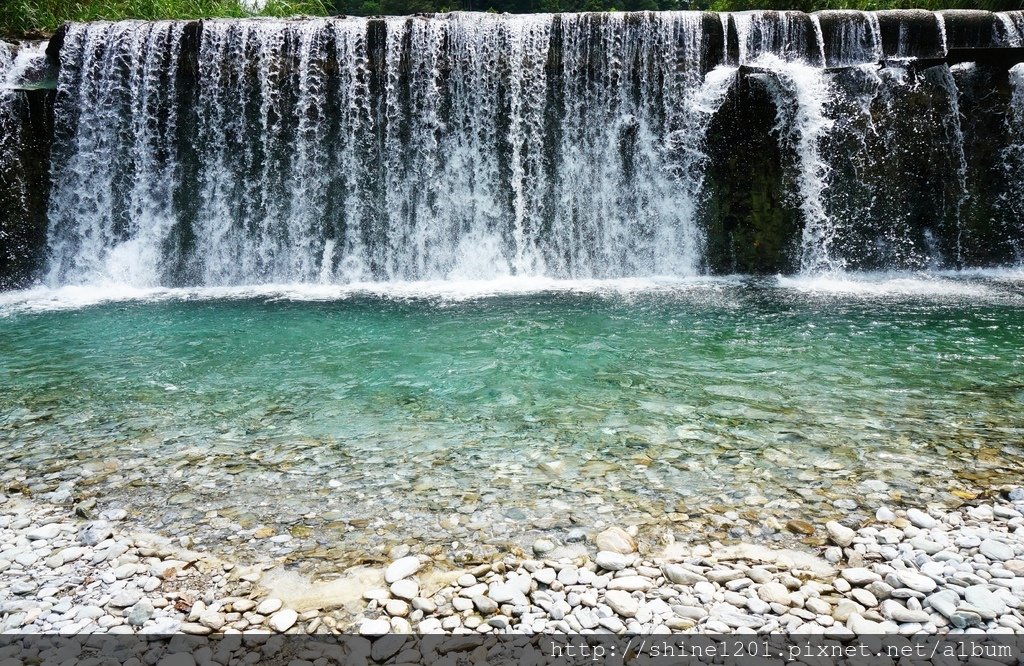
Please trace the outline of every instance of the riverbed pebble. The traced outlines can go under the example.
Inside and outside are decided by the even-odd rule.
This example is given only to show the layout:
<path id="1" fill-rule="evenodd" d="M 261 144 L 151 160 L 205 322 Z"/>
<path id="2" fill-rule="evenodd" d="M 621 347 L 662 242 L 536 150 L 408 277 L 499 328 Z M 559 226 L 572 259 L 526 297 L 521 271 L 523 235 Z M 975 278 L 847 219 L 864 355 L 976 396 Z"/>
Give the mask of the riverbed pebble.
<path id="1" fill-rule="evenodd" d="M 391 584 L 409 577 L 416 573 L 421 568 L 421 563 L 416 556 L 406 556 L 392 562 L 388 567 L 385 572 L 384 578 L 386 583 Z"/>
<path id="2" fill-rule="evenodd" d="M 6 499 L 0 519 L 0 618 L 5 632 L 193 634 L 244 632 L 247 641 L 264 641 L 270 633 L 352 632 L 369 637 L 408 632 L 503 633 L 606 631 L 617 633 L 816 631 L 839 637 L 862 633 L 940 633 L 965 630 L 1024 631 L 1024 493 L 1007 493 L 1018 500 L 968 504 L 959 509 L 864 507 L 876 519 L 855 529 L 835 520 L 814 530 L 829 537 L 817 550 L 788 551 L 749 544 L 670 544 L 665 551 L 638 549 L 635 526 L 611 526 L 559 547 L 533 549 L 534 560 L 512 557 L 474 564 L 463 571 L 438 571 L 436 562 L 415 547 L 392 550 L 396 558 L 379 564 L 356 605 L 345 608 L 326 606 L 293 607 L 286 597 L 264 587 L 263 564 L 224 562 L 211 555 L 193 552 L 166 538 L 129 532 L 130 520 L 102 511 L 109 520 L 89 521 L 73 515 L 69 506 L 35 499 Z M 390 660 L 400 655 L 402 645 L 395 641 L 376 650 Z"/>
<path id="3" fill-rule="evenodd" d="M 816 631 L 847 638 L 855 634 L 900 633 L 906 635 L 967 629 L 1020 630 L 1024 627 L 1024 561 L 1014 558 L 1024 542 L 1024 507 L 1001 501 L 984 511 L 969 505 L 960 510 L 871 508 L 877 522 L 855 529 L 834 521 L 823 527 L 833 545 L 816 555 L 752 547 L 702 546 L 676 550 L 672 559 L 636 554 L 635 541 L 625 528 L 606 528 L 593 539 L 595 550 L 588 555 L 520 561 L 505 559 L 500 569 L 475 571 L 471 579 L 464 573 L 454 585 L 441 588 L 434 597 L 439 602 L 427 627 L 447 631 L 513 631 L 526 633 L 595 630 L 619 633 L 677 631 Z M 469 602 L 464 593 L 482 585 L 493 591 L 522 580 L 529 581 L 515 605 L 502 605 L 484 596 Z"/>

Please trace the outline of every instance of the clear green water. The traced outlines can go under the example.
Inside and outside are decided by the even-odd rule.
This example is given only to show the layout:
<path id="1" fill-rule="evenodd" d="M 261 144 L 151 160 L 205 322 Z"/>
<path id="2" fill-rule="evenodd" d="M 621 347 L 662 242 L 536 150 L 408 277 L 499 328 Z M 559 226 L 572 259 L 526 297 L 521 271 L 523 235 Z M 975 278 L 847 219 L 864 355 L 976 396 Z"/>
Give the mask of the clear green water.
<path id="1" fill-rule="evenodd" d="M 721 282 L 639 291 L 536 293 L 461 300 L 353 295 L 334 300 L 177 295 L 33 312 L 16 296 L 0 307 L 0 464 L 6 486 L 22 482 L 36 494 L 67 490 L 77 498 L 96 497 L 100 508 L 123 505 L 148 529 L 192 535 L 200 545 L 322 561 L 328 567 L 375 559 L 397 542 L 419 543 L 455 560 L 484 557 L 547 534 L 564 543 L 606 523 L 639 524 L 644 541 L 716 537 L 790 541 L 796 537 L 776 528 L 793 517 L 817 521 L 849 513 L 868 515 L 880 504 L 955 502 L 961 496 L 1021 480 L 1024 451 L 1024 283 L 1019 280 L 948 280 L 923 295 L 887 287 L 866 294 L 820 293 L 768 282 Z M 264 538 L 268 533 L 293 535 L 285 543 Z"/>

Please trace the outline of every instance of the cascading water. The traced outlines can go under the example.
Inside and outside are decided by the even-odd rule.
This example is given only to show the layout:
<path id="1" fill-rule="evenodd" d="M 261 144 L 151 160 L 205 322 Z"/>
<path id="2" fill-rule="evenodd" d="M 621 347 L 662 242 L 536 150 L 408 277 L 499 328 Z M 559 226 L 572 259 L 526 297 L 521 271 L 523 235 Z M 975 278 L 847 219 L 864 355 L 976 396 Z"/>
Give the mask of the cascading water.
<path id="1" fill-rule="evenodd" d="M 842 259 L 834 255 L 832 248 L 835 226 L 826 211 L 824 196 L 828 188 L 829 164 L 822 159 L 820 145 L 823 137 L 831 128 L 833 121 L 826 116 L 825 109 L 830 96 L 830 91 L 822 70 L 797 62 L 777 65 L 771 89 L 776 94 L 777 129 L 794 147 L 799 164 L 796 193 L 797 200 L 804 217 L 804 226 L 800 249 L 800 270 L 807 272 L 833 271 L 843 269 Z"/>
<path id="2" fill-rule="evenodd" d="M 41 113 L 41 109 L 29 102 L 27 88 L 45 78 L 46 68 L 45 42 L 13 44 L 0 41 L 0 289 L 9 287 L 9 280 L 17 280 L 19 274 L 26 273 L 27 256 L 31 254 L 29 238 L 33 236 L 30 212 L 38 184 L 34 178 L 41 170 L 27 154 L 26 146 L 38 144 L 32 132 L 31 124 L 39 119 L 32 117 Z"/>
<path id="3" fill-rule="evenodd" d="M 20 188 L 24 185 L 15 172 L 18 168 L 18 147 L 21 141 L 22 128 L 19 118 L 19 108 L 23 92 L 19 89 L 24 85 L 27 78 L 45 67 L 45 43 L 40 42 L 20 44 L 14 44 L 0 41 L 0 180 L 12 183 L 12 187 Z"/>
<path id="4" fill-rule="evenodd" d="M 163 249 L 174 219 L 173 198 L 179 173 L 175 60 L 182 34 L 181 23 L 128 23 L 81 25 L 69 29 L 62 54 L 63 63 L 58 84 L 56 146 L 61 156 L 54 161 L 55 191 L 51 197 L 50 271 L 55 281 L 73 276 L 109 279 L 130 284 L 153 284 L 159 279 L 159 269 L 167 254 Z"/>
<path id="5" fill-rule="evenodd" d="M 71 26 L 62 36 L 50 198 L 46 281 L 51 285 L 114 282 L 138 286 L 486 279 L 507 276 L 574 278 L 681 276 L 724 268 L 711 257 L 715 216 L 725 209 L 730 229 L 772 221 L 770 244 L 790 257 L 775 264 L 813 273 L 854 269 L 951 267 L 1006 260 L 1002 245 L 976 246 L 986 192 L 978 193 L 979 119 L 960 88 L 974 76 L 972 66 L 938 63 L 950 48 L 975 38 L 962 24 L 947 37 L 946 21 L 981 20 L 993 45 L 1020 46 L 1021 13 L 961 16 L 922 12 L 829 11 L 811 15 L 795 12 L 662 12 L 503 16 L 459 13 L 416 18 L 97 23 Z M 776 121 L 764 128 L 770 161 L 744 170 L 726 145 L 739 129 L 715 124 L 727 100 L 737 100 L 740 83 L 757 85 L 768 101 L 758 112 Z M 1011 202 L 1024 187 L 1008 156 L 998 195 L 1004 219 L 1018 214 Z M 722 204 L 733 186 L 721 174 L 740 172 L 742 188 L 774 187 L 781 197 L 752 189 L 748 204 Z M 1005 125 L 1005 155 L 1015 154 L 1020 96 L 1014 93 Z"/>
<path id="6" fill-rule="evenodd" d="M 823 33 L 823 43 L 824 62 L 827 67 L 845 67 L 877 62 L 883 58 L 883 52 L 880 26 L 875 13 L 851 10 L 825 11 L 817 18 Z"/>
<path id="7" fill-rule="evenodd" d="M 1002 167 L 1005 171 L 1007 180 L 1011 185 L 1009 192 L 1024 192 L 1024 63 L 1013 66 L 1009 73 L 1012 96 L 1012 110 L 1006 120 L 1007 130 L 1011 139 L 1002 152 Z M 1011 238 L 1016 261 L 1024 260 L 1024 243 L 1018 234 L 1024 229 L 1024 198 L 1017 196 L 1004 196 L 1000 203 L 1009 211 L 1011 218 L 1017 221 L 1016 232 Z"/>
<path id="8" fill-rule="evenodd" d="M 780 135 L 790 141 L 798 161 L 795 192 L 803 219 L 799 266 L 803 272 L 831 272 L 854 268 L 896 268 L 957 267 L 964 264 L 962 216 L 969 196 L 968 169 L 957 78 L 972 75 L 973 64 L 915 67 L 915 54 L 923 49 L 926 56 L 948 52 L 944 16 L 915 11 L 893 31 L 890 20 L 890 44 L 885 47 L 878 15 L 856 12 L 826 12 L 818 18 L 824 37 L 823 60 L 834 72 L 808 67 L 798 60 L 771 63 L 772 56 L 764 56 L 755 63 L 771 72 Z M 912 173 L 925 150 L 933 155 L 927 168 L 934 176 L 903 191 L 905 179 L 895 174 Z"/>
<path id="9" fill-rule="evenodd" d="M 456 14 L 430 19 L 203 22 L 192 91 L 179 91 L 183 23 L 77 25 L 66 34 L 57 106 L 62 123 L 51 211 L 51 284 L 115 280 L 132 284 L 195 283 L 208 285 L 277 282 L 444 279 L 541 274 L 564 278 L 692 274 L 700 268 L 702 236 L 696 221 L 702 174 L 702 133 L 729 83 L 728 69 L 704 80 L 702 14 L 681 12 L 642 15 L 539 15 L 516 17 Z M 195 133 L 195 142 L 181 142 L 181 135 Z"/>
<path id="10" fill-rule="evenodd" d="M 13 116 L 16 93 L 11 88 L 11 77 L 17 52 L 15 45 L 0 41 L 0 88 L 0 177 L 6 181 L 14 167 L 16 156 L 16 147 L 20 142 L 20 127 Z"/>
<path id="11" fill-rule="evenodd" d="M 995 41 L 999 42 L 1008 47 L 1024 47 L 1024 11 L 1010 11 L 995 14 L 997 21 L 996 25 L 997 31 L 994 36 Z"/>
<path id="12" fill-rule="evenodd" d="M 954 162 L 953 165 L 958 187 L 952 200 L 943 202 L 944 206 L 952 210 L 955 227 L 955 258 L 958 267 L 962 260 L 962 246 L 963 232 L 961 216 L 968 190 L 967 179 L 967 161 L 964 149 L 964 136 L 961 124 L 961 113 L 959 103 L 959 91 L 950 67 L 938 68 L 941 79 L 941 86 L 946 94 L 950 111 L 945 124 L 946 133 Z M 956 65 L 957 69 L 968 70 L 974 66 L 970 63 Z M 944 263 L 936 260 L 933 265 Z"/>
<path id="13" fill-rule="evenodd" d="M 795 195 L 805 221 L 800 253 L 800 268 L 804 271 L 838 270 L 842 263 L 832 256 L 830 249 L 833 233 L 832 224 L 826 213 L 823 197 L 826 190 L 829 167 L 821 158 L 819 144 L 833 122 L 825 114 L 825 105 L 832 95 L 820 64 L 826 61 L 821 25 L 804 14 L 793 12 L 744 12 L 733 16 L 737 29 L 740 62 L 765 71 L 761 76 L 771 92 L 777 112 L 776 132 L 795 150 L 798 164 Z"/>
<path id="14" fill-rule="evenodd" d="M 820 27 L 811 16 L 800 12 L 749 11 L 732 14 L 731 18 L 735 25 L 739 60 L 741 64 L 756 64 L 763 56 L 771 56 L 780 61 L 798 61 L 821 64 L 824 58 Z"/>

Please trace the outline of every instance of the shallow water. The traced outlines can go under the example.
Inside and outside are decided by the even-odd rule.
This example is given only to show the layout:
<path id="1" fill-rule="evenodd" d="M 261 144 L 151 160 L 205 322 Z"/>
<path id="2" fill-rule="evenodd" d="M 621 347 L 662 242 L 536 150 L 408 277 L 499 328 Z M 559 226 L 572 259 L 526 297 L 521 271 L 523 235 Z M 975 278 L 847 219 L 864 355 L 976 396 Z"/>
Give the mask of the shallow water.
<path id="1" fill-rule="evenodd" d="M 267 287 L 258 290 L 128 291 L 89 289 L 8 293 L 0 303 L 0 450 L 3 482 L 60 499 L 97 497 L 100 508 L 123 505 L 148 529 L 191 536 L 204 547 L 238 551 L 257 557 L 287 556 L 330 569 L 381 558 L 393 544 L 409 543 L 455 560 L 482 559 L 545 534 L 564 544 L 607 523 L 639 524 L 644 544 L 710 537 L 792 542 L 797 537 L 778 528 L 788 520 L 871 514 L 879 504 L 954 502 L 1003 483 L 1019 482 L 1024 456 L 1024 280 L 1016 273 L 970 275 L 668 282 L 417 284 L 350 288 Z"/>

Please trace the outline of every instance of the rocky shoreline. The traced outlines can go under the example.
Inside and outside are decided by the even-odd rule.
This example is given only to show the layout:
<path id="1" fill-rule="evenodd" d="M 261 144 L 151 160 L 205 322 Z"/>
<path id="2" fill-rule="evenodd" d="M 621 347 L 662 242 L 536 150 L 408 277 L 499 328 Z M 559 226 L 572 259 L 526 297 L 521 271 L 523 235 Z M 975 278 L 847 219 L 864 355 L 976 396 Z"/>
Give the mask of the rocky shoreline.
<path id="1" fill-rule="evenodd" d="M 445 570 L 426 556 L 396 548 L 388 567 L 363 567 L 335 580 L 304 581 L 270 561 L 249 565 L 190 550 L 188 541 L 132 532 L 125 510 L 109 509 L 90 521 L 72 514 L 67 506 L 8 496 L 0 514 L 0 617 L 4 634 L 142 634 L 152 636 L 241 634 L 259 642 L 275 634 L 359 633 L 370 638 L 386 634 L 423 633 L 481 634 L 600 633 L 816 634 L 841 641 L 873 634 L 1024 633 L 1024 490 L 1014 489 L 994 500 L 951 509 L 878 510 L 872 523 L 854 528 L 834 521 L 823 526 L 832 544 L 818 553 L 775 549 L 754 544 L 671 546 L 658 557 L 636 553 L 635 528 L 609 528 L 591 537 L 587 548 L 562 553 L 544 538 L 534 543 L 535 559 L 508 558 L 458 571 Z"/>

